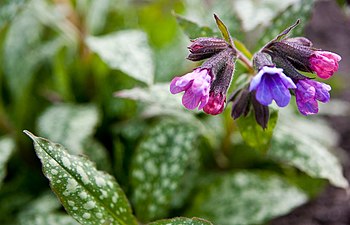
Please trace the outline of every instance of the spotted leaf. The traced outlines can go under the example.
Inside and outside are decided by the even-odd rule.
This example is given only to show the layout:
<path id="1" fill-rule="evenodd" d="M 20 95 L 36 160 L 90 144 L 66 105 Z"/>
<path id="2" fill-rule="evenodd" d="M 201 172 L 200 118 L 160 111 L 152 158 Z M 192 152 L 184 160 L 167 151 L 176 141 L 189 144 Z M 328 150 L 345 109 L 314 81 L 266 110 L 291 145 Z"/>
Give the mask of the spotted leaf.
<path id="1" fill-rule="evenodd" d="M 33 140 L 36 153 L 42 162 L 44 175 L 49 179 L 51 188 L 55 193 L 68 213 L 72 215 L 78 222 L 84 225 L 99 225 L 103 224 L 116 225 L 136 225 L 137 223 L 132 214 L 130 206 L 124 193 L 112 176 L 96 169 L 94 164 L 86 158 L 70 155 L 62 145 L 56 144 L 43 138 L 37 137 L 27 131 L 23 131 Z"/>
<path id="2" fill-rule="evenodd" d="M 348 188 L 349 186 L 348 182 L 342 172 L 342 168 L 340 163 L 336 156 L 332 153 L 332 149 L 336 146 L 338 137 L 335 131 L 330 128 L 327 124 L 320 121 L 316 123 L 308 118 L 307 119 L 299 116 L 295 116 L 292 112 L 284 111 L 281 114 L 281 118 L 272 139 L 271 146 L 268 152 L 268 156 L 276 160 L 295 167 L 312 177 L 327 179 L 332 184 L 341 188 Z"/>
<path id="3" fill-rule="evenodd" d="M 44 136 L 55 142 L 61 143 L 69 149 L 70 153 L 76 154 L 83 153 L 83 147 L 88 138 L 92 136 L 94 132 L 99 119 L 98 111 L 96 107 L 92 105 L 81 105 L 63 104 L 50 106 L 39 118 L 37 126 L 39 131 L 39 135 Z"/>
<path id="4" fill-rule="evenodd" d="M 298 189 L 287 182 L 281 177 L 271 173 L 265 172 L 240 172 L 229 174 L 222 176 L 217 180 L 204 188 L 200 191 L 195 198 L 193 206 L 187 214 L 199 216 L 221 225 L 238 225 L 261 224 L 274 217 L 285 214 L 294 208 L 306 202 L 307 198 L 305 194 Z"/>
<path id="5" fill-rule="evenodd" d="M 179 217 L 177 218 L 161 220 L 160 220 L 146 225 L 213 225 L 212 223 L 203 219 L 197 218 L 189 218 Z"/>
<path id="6" fill-rule="evenodd" d="M 101 37 L 97 37 L 91 36 L 86 39 L 87 44 L 91 50 L 99 55 L 103 61 L 113 69 L 118 69 L 133 78 L 147 84 L 152 84 L 154 77 L 154 64 L 152 60 L 152 52 L 147 42 L 147 38 L 146 34 L 138 30 L 124 30 L 126 31 L 121 31 Z"/>
<path id="7" fill-rule="evenodd" d="M 198 153 L 195 145 L 198 134 L 196 130 L 191 126 L 185 123 L 177 121 L 162 121 L 149 131 L 148 136 L 140 143 L 132 163 L 132 176 L 133 198 L 136 213 L 139 219 L 143 221 L 148 221 L 159 218 L 164 218 L 172 207 L 182 205 L 184 200 L 193 186 L 193 178 L 196 174 L 198 159 Z"/>

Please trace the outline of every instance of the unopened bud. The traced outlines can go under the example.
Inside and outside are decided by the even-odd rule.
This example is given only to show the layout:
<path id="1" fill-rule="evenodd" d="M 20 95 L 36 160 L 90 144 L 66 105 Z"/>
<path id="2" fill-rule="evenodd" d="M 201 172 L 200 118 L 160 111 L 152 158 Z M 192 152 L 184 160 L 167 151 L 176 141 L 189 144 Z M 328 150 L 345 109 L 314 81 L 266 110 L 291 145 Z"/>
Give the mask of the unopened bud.
<path id="1" fill-rule="evenodd" d="M 222 39 L 216 38 L 208 38 L 202 37 L 204 38 L 198 38 L 191 41 L 193 42 L 188 48 L 190 52 L 190 53 L 187 58 L 188 59 L 192 61 L 198 61 L 209 58 L 215 54 L 220 52 L 225 49 L 229 47 L 227 43 Z"/>
<path id="2" fill-rule="evenodd" d="M 245 88 L 240 90 L 236 92 L 231 100 L 232 100 L 232 107 L 231 116 L 235 119 L 236 119 L 243 115 L 243 116 L 247 116 L 250 110 L 250 102 L 251 94 L 248 89 L 248 87 Z"/>

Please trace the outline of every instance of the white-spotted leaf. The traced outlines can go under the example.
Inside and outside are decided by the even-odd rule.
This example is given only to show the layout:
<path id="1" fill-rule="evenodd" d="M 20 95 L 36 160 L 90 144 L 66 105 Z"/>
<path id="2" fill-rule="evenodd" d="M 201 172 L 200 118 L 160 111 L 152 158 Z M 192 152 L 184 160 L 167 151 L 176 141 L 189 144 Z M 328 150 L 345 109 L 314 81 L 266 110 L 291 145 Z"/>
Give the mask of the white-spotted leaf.
<path id="1" fill-rule="evenodd" d="M 193 206 L 188 214 L 198 216 L 209 220 L 216 224 L 225 225 L 237 225 L 260 224 L 274 217 L 288 213 L 294 208 L 306 202 L 307 198 L 305 194 L 295 187 L 286 182 L 283 178 L 274 174 L 266 172 L 240 172 L 232 174 L 224 175 L 208 186 L 203 188 L 196 197 Z"/>
<path id="2" fill-rule="evenodd" d="M 212 223 L 203 219 L 197 218 L 191 218 L 177 217 L 179 218 L 167 219 L 161 220 L 147 224 L 148 225 L 213 225 Z"/>
<path id="3" fill-rule="evenodd" d="M 43 136 L 55 142 L 62 143 L 70 152 L 74 154 L 83 153 L 84 142 L 93 135 L 96 127 L 99 121 L 99 115 L 98 111 L 96 107 L 92 105 L 81 105 L 63 104 L 50 106 L 40 117 L 37 125 L 40 137 Z"/>
<path id="4" fill-rule="evenodd" d="M 26 130 L 25 133 L 33 140 L 36 153 L 42 162 L 44 175 L 49 179 L 51 188 L 55 193 L 68 213 L 81 224 L 86 225 L 99 225 L 103 224 L 116 225 L 137 225 L 136 220 L 132 214 L 130 206 L 124 193 L 112 176 L 96 169 L 94 164 L 86 158 L 79 156 L 70 155 L 62 145 L 56 144 L 46 139 L 35 136 Z"/>
<path id="5" fill-rule="evenodd" d="M 196 148 L 196 140 L 199 133 L 191 126 L 183 122 L 166 120 L 161 122 L 152 128 L 145 139 L 141 142 L 133 159 L 131 175 L 132 176 L 133 198 L 136 213 L 139 219 L 143 221 L 148 221 L 166 217 L 173 204 L 179 206 L 184 203 L 181 201 L 186 198 L 193 186 L 193 177 L 196 173 L 198 166 L 198 152 Z M 192 177 L 190 180 L 186 178 Z"/>
<path id="6" fill-rule="evenodd" d="M 117 69 L 137 80 L 141 81 L 147 84 L 152 84 L 154 77 L 154 64 L 152 59 L 153 57 L 152 52 L 147 42 L 147 37 L 144 32 L 137 30 L 125 30 L 104 36 L 98 37 L 91 36 L 86 39 L 86 43 L 92 51 L 98 54 L 105 63 L 113 69 Z"/>
<path id="7" fill-rule="evenodd" d="M 4 136 L 6 137 L 0 137 L 0 187 L 1 189 L 2 182 L 6 175 L 6 165 L 13 152 L 15 148 L 15 144 L 12 138 Z"/>
<path id="8" fill-rule="evenodd" d="M 145 88 L 137 87 L 132 89 L 124 90 L 115 93 L 115 97 L 125 98 L 139 101 L 140 102 L 146 103 L 144 111 L 142 112 L 142 116 L 147 117 L 152 117 L 162 115 L 169 115 L 178 117 L 185 118 L 195 121 L 196 120 L 193 116 L 191 112 L 184 107 L 181 102 L 181 95 L 172 95 L 170 92 L 170 83 L 159 83 Z"/>
<path id="9" fill-rule="evenodd" d="M 324 123 L 319 122 L 315 123 L 309 119 L 302 118 L 299 116 L 293 116 L 293 114 L 286 111 L 281 117 L 280 123 L 276 128 L 268 155 L 269 156 L 277 160 L 295 167 L 312 177 L 319 178 L 323 178 L 328 180 L 335 186 L 343 188 L 347 188 L 349 185 L 342 173 L 342 168 L 338 159 L 329 151 L 336 145 L 337 139 L 336 133 L 328 126 Z"/>
<path id="10" fill-rule="evenodd" d="M 79 223 L 71 217 L 71 216 L 60 213 L 52 213 L 48 214 L 39 214 L 29 218 L 27 218 L 24 220 L 20 220 L 18 224 L 21 225 L 77 225 L 81 224 Z"/>

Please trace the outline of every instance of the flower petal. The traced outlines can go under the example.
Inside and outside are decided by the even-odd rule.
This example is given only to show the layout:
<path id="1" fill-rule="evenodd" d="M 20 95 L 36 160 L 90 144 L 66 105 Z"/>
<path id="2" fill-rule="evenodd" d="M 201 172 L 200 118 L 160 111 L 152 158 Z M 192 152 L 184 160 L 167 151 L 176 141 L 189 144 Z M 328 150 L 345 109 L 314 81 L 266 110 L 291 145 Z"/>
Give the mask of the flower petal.
<path id="1" fill-rule="evenodd" d="M 201 100 L 202 96 L 197 94 L 193 93 L 192 89 L 189 89 L 185 91 L 185 93 L 182 98 L 182 103 L 187 109 L 192 110 L 196 108 L 199 104 Z"/>
<path id="2" fill-rule="evenodd" d="M 269 76 L 269 80 L 268 81 L 271 91 L 272 97 L 275 101 L 276 103 L 279 107 L 283 107 L 287 106 L 290 101 L 291 97 L 291 95 L 288 89 L 284 84 L 282 80 L 279 76 L 273 75 L 275 76 Z"/>
<path id="3" fill-rule="evenodd" d="M 268 80 L 267 76 L 263 76 L 259 86 L 257 87 L 256 96 L 256 100 L 262 104 L 262 105 L 266 105 L 266 106 L 272 103 L 272 97 L 269 85 L 266 81 L 267 78 Z"/>

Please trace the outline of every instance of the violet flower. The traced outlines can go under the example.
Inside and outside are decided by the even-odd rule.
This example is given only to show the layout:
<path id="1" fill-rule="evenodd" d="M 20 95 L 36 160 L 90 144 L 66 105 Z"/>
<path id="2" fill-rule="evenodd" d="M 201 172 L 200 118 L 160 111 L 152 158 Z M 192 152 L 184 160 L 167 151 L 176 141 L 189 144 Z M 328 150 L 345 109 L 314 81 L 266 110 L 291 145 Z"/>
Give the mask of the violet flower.
<path id="1" fill-rule="evenodd" d="M 266 106 L 272 103 L 274 99 L 278 106 L 283 107 L 287 106 L 291 98 L 291 95 L 288 89 L 295 89 L 296 87 L 291 78 L 287 77 L 283 72 L 283 69 L 274 67 L 264 66 L 259 70 L 257 75 L 251 80 L 249 91 L 256 90 L 256 100 L 262 104 Z"/>
<path id="2" fill-rule="evenodd" d="M 329 92 L 332 88 L 328 85 L 323 83 L 308 79 L 301 79 L 303 80 L 298 80 L 296 84 L 297 88 L 295 91 L 296 101 L 299 110 L 301 114 L 306 115 L 314 114 L 318 113 L 318 105 L 317 100 L 324 103 L 328 102 L 330 100 L 330 96 Z"/>
<path id="3" fill-rule="evenodd" d="M 310 64 L 310 68 L 314 71 L 315 71 L 318 76 L 323 79 L 327 79 L 331 77 L 338 69 L 339 65 L 338 63 L 341 59 L 341 57 L 337 54 L 331 52 L 325 51 L 314 51 L 314 53 L 310 56 L 309 60 Z"/>
<path id="4" fill-rule="evenodd" d="M 170 85 L 170 91 L 173 95 L 184 91 L 185 93 L 182 98 L 182 102 L 184 106 L 188 109 L 192 110 L 198 107 L 199 111 L 208 103 L 210 86 L 212 81 L 212 77 L 210 74 L 210 69 L 206 69 L 198 68 L 193 71 L 181 77 L 175 77 L 172 81 Z"/>

